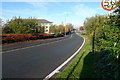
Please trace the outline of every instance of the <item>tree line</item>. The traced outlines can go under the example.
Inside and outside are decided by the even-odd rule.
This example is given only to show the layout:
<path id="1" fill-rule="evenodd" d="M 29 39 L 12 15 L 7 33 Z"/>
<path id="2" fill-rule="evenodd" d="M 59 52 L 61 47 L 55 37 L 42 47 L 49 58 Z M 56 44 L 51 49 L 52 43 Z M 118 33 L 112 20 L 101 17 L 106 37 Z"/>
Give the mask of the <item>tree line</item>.
<path id="1" fill-rule="evenodd" d="M 35 18 L 33 18 L 23 19 L 19 17 L 20 18 L 15 17 L 6 23 L 4 28 L 3 29 L 3 34 L 12 34 L 10 33 L 15 34 L 24 34 L 35 33 L 39 33 L 37 32 L 42 33 L 44 32 L 44 27 L 38 26 L 38 23 L 37 23 Z M 40 28 L 38 32 L 37 26 L 38 27 Z"/>
<path id="2" fill-rule="evenodd" d="M 87 33 L 87 34 L 92 41 L 95 41 L 91 43 L 94 44 L 91 46 L 94 46 L 93 49 L 99 51 L 105 50 L 109 50 L 110 52 L 111 53 L 116 57 L 120 55 L 120 5 L 114 12 L 108 15 L 97 15 L 93 17 L 87 18 L 86 19 L 84 23 L 84 27 Z"/>
<path id="3" fill-rule="evenodd" d="M 42 25 L 38 25 L 38 23 L 37 23 L 35 18 L 22 19 L 21 17 L 16 17 L 12 18 L 9 22 L 8 20 L 7 23 L 6 23 L 4 28 L 3 26 L 3 32 L 2 30 L 3 34 L 29 34 L 40 33 L 44 33 L 44 27 Z M 66 25 L 51 25 L 50 28 L 50 33 L 54 33 L 56 35 L 68 33 L 72 30 L 73 30 L 73 25 L 72 24 L 68 24 Z"/>
<path id="4" fill-rule="evenodd" d="M 67 34 L 69 34 L 72 30 L 73 32 L 73 28 L 74 29 L 72 24 L 68 24 L 66 25 L 51 25 L 50 28 L 50 33 L 56 34 L 54 35 L 57 36 L 61 36 Z"/>
<path id="5" fill-rule="evenodd" d="M 119 66 L 120 68 L 119 62 L 120 64 L 120 4 L 111 14 L 105 15 L 98 15 L 88 18 L 87 17 L 84 23 L 84 27 L 86 31 L 86 33 L 91 41 L 92 47 L 92 53 L 96 53 L 98 52 L 100 53 L 102 57 L 101 58 L 97 64 L 97 65 L 101 66 L 102 69 L 100 70 L 103 70 L 99 72 L 103 72 L 102 71 L 105 73 L 100 75 L 105 78 L 112 77 L 112 78 L 118 80 L 116 79 L 120 79 L 120 70 Z M 111 68 L 110 71 L 110 72 L 103 69 L 107 67 L 107 69 Z M 111 72 L 112 71 L 114 72 Z"/>

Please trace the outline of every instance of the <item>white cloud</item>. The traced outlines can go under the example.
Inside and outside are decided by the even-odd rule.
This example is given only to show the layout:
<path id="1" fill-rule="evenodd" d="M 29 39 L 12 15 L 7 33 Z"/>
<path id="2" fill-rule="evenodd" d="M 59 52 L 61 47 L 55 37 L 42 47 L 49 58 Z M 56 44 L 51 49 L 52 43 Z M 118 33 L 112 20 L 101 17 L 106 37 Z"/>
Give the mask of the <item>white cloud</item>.
<path id="1" fill-rule="evenodd" d="M 27 9 L 20 9 L 20 10 L 8 10 L 8 9 L 4 9 L 2 10 L 2 15 L 5 19 L 4 19 L 5 22 L 7 20 L 7 17 L 9 19 L 13 18 L 14 16 L 19 17 L 19 16 L 23 18 L 34 17 L 37 18 L 43 16 L 47 14 L 47 11 L 46 10 L 41 10 L 42 9 L 38 10 L 38 9 L 34 9 L 34 12 L 33 9 L 29 9 L 27 8 Z M 6 20 L 5 20 L 6 19 Z"/>
<path id="2" fill-rule="evenodd" d="M 81 4 L 73 6 L 72 11 L 73 9 L 73 14 L 76 15 L 77 18 L 75 19 L 74 17 L 74 21 L 71 22 L 76 26 L 74 27 L 77 27 L 83 26 L 84 21 L 87 17 L 91 17 L 96 15 L 97 13 L 97 9 L 95 8 L 90 7 L 83 4 Z"/>
<path id="3" fill-rule="evenodd" d="M 97 10 L 101 10 L 103 8 L 97 8 Z"/>
<path id="4" fill-rule="evenodd" d="M 76 6 L 71 6 L 70 9 L 73 9 L 69 11 L 69 10 L 65 12 L 61 12 L 53 14 L 48 14 L 49 12 L 48 7 L 53 5 L 53 6 L 57 5 L 58 6 L 65 6 L 61 3 L 54 3 L 50 4 L 52 3 L 40 2 L 26 2 L 30 5 L 33 5 L 29 8 L 25 7 L 24 9 L 17 10 L 15 9 L 11 10 L 7 10 L 3 9 L 4 15 L 3 13 L 4 17 L 5 18 L 9 18 L 9 19 L 13 17 L 14 16 L 18 16 L 16 17 L 21 16 L 23 18 L 27 18 L 33 16 L 31 17 L 40 18 L 44 18 L 54 22 L 56 24 L 61 24 L 63 21 L 65 24 L 65 15 L 66 17 L 66 23 L 71 23 L 75 25 L 77 27 L 82 26 L 84 21 L 86 17 L 90 17 L 95 15 L 97 12 L 97 8 L 94 9 L 87 6 L 83 4 L 75 5 Z"/>
<path id="5" fill-rule="evenodd" d="M 43 16 L 47 14 L 47 9 L 46 5 L 49 5 L 47 3 L 41 2 L 26 2 L 31 5 L 32 5 L 31 8 L 26 7 L 23 9 L 24 8 L 19 9 L 21 8 L 17 9 L 2 9 L 2 11 L 3 15 L 1 15 L 5 18 L 4 20 L 4 22 L 6 18 L 10 19 L 14 16 L 18 16 L 17 17 L 21 16 L 23 18 L 33 17 L 37 18 Z"/>
<path id="6" fill-rule="evenodd" d="M 6 14 L 10 15 L 10 13 L 13 14 L 19 14 L 24 13 L 22 11 L 18 10 L 10 10 L 4 9 L 2 10 L 4 14 Z M 26 13 L 25 12 L 25 14 L 26 14 Z"/>
<path id="7" fill-rule="evenodd" d="M 75 22 L 75 20 L 70 23 L 74 24 L 74 27 L 77 28 L 81 26 L 83 26 L 83 22 L 85 21 L 77 20 Z"/>
<path id="8" fill-rule="evenodd" d="M 83 4 L 79 4 L 81 5 L 77 5 L 73 8 L 76 15 L 80 16 L 84 18 L 93 16 L 97 13 L 96 9 L 91 8 Z"/>
<path id="9" fill-rule="evenodd" d="M 27 3 L 32 5 L 32 6 L 36 7 L 47 8 L 45 7 L 49 4 L 45 2 L 28 2 Z"/>

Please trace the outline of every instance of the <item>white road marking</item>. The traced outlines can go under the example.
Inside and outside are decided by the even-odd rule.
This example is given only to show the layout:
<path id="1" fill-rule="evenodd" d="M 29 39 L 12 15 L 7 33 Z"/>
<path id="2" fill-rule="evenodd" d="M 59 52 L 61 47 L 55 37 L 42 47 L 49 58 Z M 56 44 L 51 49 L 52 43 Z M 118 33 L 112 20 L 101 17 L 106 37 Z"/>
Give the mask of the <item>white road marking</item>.
<path id="1" fill-rule="evenodd" d="M 52 72 L 43 79 L 43 80 L 47 80 L 50 79 L 54 74 L 55 76 L 55 73 L 59 72 L 60 69 L 66 65 L 69 61 L 75 57 L 82 48 L 84 46 L 85 42 L 85 38 L 81 36 L 84 40 L 82 44 L 78 50 L 69 58 L 63 63 Z"/>
<path id="2" fill-rule="evenodd" d="M 1 52 L 0 53 L 4 53 L 16 51 L 26 49 L 36 47 L 43 45 L 45 45 L 55 43 L 65 40 L 70 39 L 68 38 L 64 39 L 63 39 L 51 42 L 47 43 L 40 44 L 38 45 L 32 46 L 21 48 L 11 50 L 7 51 Z M 71 39 L 73 35 L 71 35 L 70 38 Z"/>

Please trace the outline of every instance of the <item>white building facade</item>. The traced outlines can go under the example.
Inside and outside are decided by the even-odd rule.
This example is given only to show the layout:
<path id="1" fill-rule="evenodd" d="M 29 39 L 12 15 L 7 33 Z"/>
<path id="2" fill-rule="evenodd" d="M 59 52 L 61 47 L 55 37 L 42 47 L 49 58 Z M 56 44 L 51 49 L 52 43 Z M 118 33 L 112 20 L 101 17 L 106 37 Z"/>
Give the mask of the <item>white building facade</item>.
<path id="1" fill-rule="evenodd" d="M 47 21 L 49 20 L 41 19 L 37 19 L 38 26 L 39 25 L 43 27 L 44 27 L 44 33 L 45 33 L 49 34 L 50 32 L 50 26 L 51 26 L 53 22 Z"/>

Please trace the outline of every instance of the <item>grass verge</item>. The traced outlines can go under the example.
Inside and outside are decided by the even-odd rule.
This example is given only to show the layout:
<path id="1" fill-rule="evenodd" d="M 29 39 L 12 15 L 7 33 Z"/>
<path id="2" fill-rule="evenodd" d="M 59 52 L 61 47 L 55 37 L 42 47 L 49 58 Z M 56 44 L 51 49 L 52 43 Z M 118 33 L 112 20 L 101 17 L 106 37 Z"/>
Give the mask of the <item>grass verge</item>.
<path id="1" fill-rule="evenodd" d="M 92 53 L 91 51 L 92 49 L 91 42 L 87 37 L 86 35 L 81 35 L 86 38 L 86 42 L 83 48 L 82 49 L 72 61 L 66 68 L 55 77 L 55 79 L 60 79 L 58 80 L 63 79 L 67 80 L 74 79 L 72 80 L 76 79 L 75 80 L 77 79 L 82 80 L 80 79 L 91 78 L 101 79 L 108 80 L 120 80 L 120 65 L 118 61 L 107 52 L 109 51 L 96 52 Z"/>
<path id="2" fill-rule="evenodd" d="M 65 79 L 74 78 L 81 78 L 79 77 L 84 78 L 82 77 L 88 76 L 88 71 L 90 70 L 89 66 L 92 65 L 90 63 L 92 62 L 90 58 L 86 59 L 88 60 L 87 64 L 88 63 L 86 67 L 87 67 L 86 70 L 83 71 L 84 61 L 86 56 L 88 55 L 91 50 L 91 47 L 90 42 L 86 35 L 81 35 L 86 38 L 86 42 L 84 46 L 80 52 L 76 57 L 77 58 L 74 58 L 72 62 L 61 72 L 55 77 L 58 78 L 67 78 Z M 82 74 L 84 72 L 84 75 L 81 76 L 81 72 Z M 84 71 L 87 71 L 87 73 L 85 72 Z M 90 71 L 89 73 L 91 73 Z"/>

